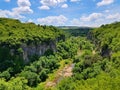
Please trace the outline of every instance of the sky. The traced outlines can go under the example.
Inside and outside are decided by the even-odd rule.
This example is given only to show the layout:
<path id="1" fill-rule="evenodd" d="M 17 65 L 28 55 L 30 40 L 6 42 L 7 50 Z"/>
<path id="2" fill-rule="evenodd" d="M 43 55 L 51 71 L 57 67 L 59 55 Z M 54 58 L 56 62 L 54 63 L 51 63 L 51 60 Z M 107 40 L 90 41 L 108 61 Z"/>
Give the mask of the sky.
<path id="1" fill-rule="evenodd" d="M 0 0 L 0 17 L 13 18 L 21 20 L 23 22 L 33 22 L 37 24 L 46 25 L 65 26 L 82 26 L 97 27 L 102 25 L 103 24 L 114 23 L 112 22 L 120 21 L 120 0 Z"/>

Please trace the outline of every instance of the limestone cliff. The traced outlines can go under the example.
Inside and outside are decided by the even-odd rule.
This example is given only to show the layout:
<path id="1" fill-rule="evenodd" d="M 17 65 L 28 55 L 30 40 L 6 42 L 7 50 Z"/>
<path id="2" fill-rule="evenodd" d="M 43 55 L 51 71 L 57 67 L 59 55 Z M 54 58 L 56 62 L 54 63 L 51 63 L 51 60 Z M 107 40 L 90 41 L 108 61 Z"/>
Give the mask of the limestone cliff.
<path id="1" fill-rule="evenodd" d="M 13 55 L 11 56 L 18 55 L 22 58 L 23 58 L 24 62 L 26 63 L 30 61 L 30 57 L 34 55 L 37 55 L 39 57 L 43 55 L 44 55 L 44 53 L 48 50 L 52 50 L 50 51 L 56 52 L 57 51 L 56 46 L 56 41 L 54 40 L 55 41 L 44 42 L 36 44 L 32 43 L 28 45 L 29 44 L 24 43 L 20 45 L 22 46 L 18 47 L 22 50 L 18 51 L 20 50 L 13 48 L 15 49 L 10 49 L 10 54 Z"/>
<path id="2" fill-rule="evenodd" d="M 45 43 L 45 42 L 40 44 L 36 44 L 36 45 L 32 43 L 33 44 L 28 45 L 26 44 L 22 44 L 21 47 L 23 51 L 23 60 L 25 60 L 25 62 L 29 62 L 29 57 L 33 55 L 37 55 L 40 56 L 44 54 L 48 49 L 53 50 L 51 51 L 56 52 L 56 41 L 51 41 L 47 43 Z"/>

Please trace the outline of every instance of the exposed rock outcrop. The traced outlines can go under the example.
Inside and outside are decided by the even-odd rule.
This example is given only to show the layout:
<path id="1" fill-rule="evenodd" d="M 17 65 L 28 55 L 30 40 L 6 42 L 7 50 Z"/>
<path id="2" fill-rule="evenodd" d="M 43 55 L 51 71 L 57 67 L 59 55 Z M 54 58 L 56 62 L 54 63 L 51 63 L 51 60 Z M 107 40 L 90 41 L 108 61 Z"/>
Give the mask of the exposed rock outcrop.
<path id="1" fill-rule="evenodd" d="M 56 52 L 57 51 L 56 46 L 56 41 L 54 40 L 55 41 L 51 41 L 39 43 L 36 44 L 32 43 L 28 45 L 29 44 L 24 43 L 20 45 L 18 49 L 12 48 L 7 48 L 10 50 L 10 54 L 11 56 L 18 55 L 23 59 L 25 63 L 31 62 L 30 61 L 30 57 L 35 56 L 33 55 L 37 55 L 39 57 L 43 55 L 49 50 L 53 52 Z"/>
<path id="2" fill-rule="evenodd" d="M 48 43 L 49 42 L 45 43 L 45 42 L 40 44 L 36 44 L 36 45 L 32 43 L 30 45 L 24 44 L 21 45 L 21 47 L 23 51 L 23 60 L 25 60 L 25 62 L 29 62 L 29 57 L 33 55 L 38 55 L 39 56 L 43 55 L 46 51 L 50 49 L 51 50 L 54 52 L 56 52 L 56 41 L 51 41 Z"/>

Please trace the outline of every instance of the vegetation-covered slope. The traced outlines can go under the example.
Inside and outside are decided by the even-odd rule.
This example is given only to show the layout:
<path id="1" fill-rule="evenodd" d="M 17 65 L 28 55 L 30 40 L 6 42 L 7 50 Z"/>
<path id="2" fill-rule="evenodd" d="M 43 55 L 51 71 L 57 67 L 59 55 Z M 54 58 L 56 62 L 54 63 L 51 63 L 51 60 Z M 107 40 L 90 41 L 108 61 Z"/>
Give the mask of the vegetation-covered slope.
<path id="1" fill-rule="evenodd" d="M 1 18 L 0 21 L 1 26 L 0 27 L 1 34 L 0 39 L 0 89 L 3 90 L 14 90 L 12 89 L 19 90 L 17 89 L 24 90 L 28 90 L 31 88 L 29 87 L 34 87 L 38 85 L 38 83 L 43 82 L 48 78 L 48 74 L 51 73 L 59 67 L 59 63 L 62 58 L 72 58 L 77 52 L 77 42 L 72 39 L 68 40 L 64 42 L 65 37 L 63 33 L 58 29 L 52 26 L 44 26 L 36 25 L 32 23 L 21 23 L 20 21 L 12 19 Z M 33 48 L 32 49 L 33 52 L 35 50 L 33 49 L 39 46 L 42 50 L 43 51 L 44 50 L 42 46 L 43 45 L 45 49 L 49 46 L 52 41 L 54 41 L 56 46 L 57 52 L 52 52 L 51 50 L 47 50 L 42 57 L 34 56 L 32 58 L 33 61 L 26 65 L 23 61 L 22 55 L 24 54 L 24 50 L 21 46 L 26 44 L 27 47 L 31 47 L 29 49 Z M 52 46 L 48 48 L 50 49 L 53 47 Z M 40 52 L 38 51 L 36 50 L 36 52 Z M 10 51 L 14 51 L 14 53 L 12 52 Z"/>
<path id="2" fill-rule="evenodd" d="M 86 37 L 80 37 L 70 36 L 69 38 L 65 38 L 64 33 L 63 33 L 56 28 L 52 26 L 42 26 L 36 25 L 32 23 L 20 23 L 20 21 L 16 20 L 2 18 L 0 22 L 0 29 L 1 33 L 0 40 L 0 68 L 6 68 L 0 70 L 0 90 L 103 90 L 107 89 L 108 90 L 120 90 L 120 24 L 119 22 L 111 24 L 105 25 L 103 25 L 99 28 L 93 29 L 95 30 L 90 31 Z M 52 52 L 51 50 L 48 50 L 43 56 L 39 57 L 36 56 L 32 57 L 33 61 L 26 65 L 21 62 L 21 51 L 21 47 L 20 47 L 23 43 L 27 45 L 30 49 L 33 44 L 38 46 L 38 43 L 46 43 L 48 46 L 49 44 L 52 40 L 54 41 L 56 40 L 60 42 L 55 42 L 56 46 L 56 52 Z M 63 76 L 65 71 L 60 69 L 64 68 L 63 69 L 67 66 L 69 66 L 69 64 L 74 66 L 73 67 L 72 74 L 68 77 Z M 13 58 L 9 50 L 15 48 L 16 50 L 16 55 L 15 53 Z M 48 85 L 50 79 L 52 83 L 56 83 L 53 85 Z M 63 72 L 61 72 L 62 75 L 58 75 L 59 70 L 63 71 Z M 62 36 L 64 40 L 59 41 Z M 8 26 L 7 24 L 8 21 Z"/>
<path id="3" fill-rule="evenodd" d="M 58 90 L 106 90 L 104 89 L 111 90 L 119 90 L 120 88 L 120 51 L 120 23 L 118 22 L 116 23 L 106 25 L 102 25 L 101 27 L 96 29 L 89 33 L 88 37 L 95 45 L 94 49 L 96 50 L 94 51 L 89 50 L 91 49 L 87 49 L 87 53 L 85 49 L 81 50 L 83 51 L 86 52 L 79 56 L 74 59 L 75 65 L 75 66 L 73 70 L 74 74 L 73 77 L 69 78 L 65 78 L 65 80 L 61 81 L 57 87 Z"/>
<path id="4" fill-rule="evenodd" d="M 109 55 L 111 58 L 111 55 L 114 55 L 114 53 L 119 53 L 120 51 L 120 23 L 118 22 L 115 23 L 106 25 L 103 25 L 99 28 L 93 31 L 91 35 L 92 35 L 91 38 L 94 42 L 96 45 L 98 50 L 100 50 L 102 55 L 104 56 Z"/>
<path id="5" fill-rule="evenodd" d="M 45 43 L 45 41 L 48 42 L 48 41 L 57 39 L 62 33 L 56 28 L 52 26 L 44 26 L 36 25 L 33 23 L 22 23 L 18 20 L 11 19 L 1 18 L 0 19 L 0 42 L 2 45 L 2 43 L 10 45 L 8 46 L 20 45 L 22 43 L 29 43 L 33 42 L 40 43 L 44 41 Z"/>
<path id="6" fill-rule="evenodd" d="M 64 39 L 64 34 L 58 29 L 52 26 L 46 26 L 36 25 L 33 23 L 22 23 L 18 20 L 6 18 L 0 18 L 0 71 L 3 71 L 11 67 L 13 69 L 13 73 L 18 72 L 22 69 L 25 64 L 26 63 L 30 63 L 30 62 L 35 60 L 39 58 L 39 56 L 43 55 L 44 54 L 49 54 L 47 53 L 52 52 L 56 51 L 56 42 L 60 40 L 60 39 Z"/>
<path id="7" fill-rule="evenodd" d="M 59 28 L 66 33 L 67 33 L 73 36 L 84 36 L 85 37 L 88 33 L 90 31 L 94 29 L 89 27 L 84 27 L 70 26 L 61 26 L 57 27 Z"/>

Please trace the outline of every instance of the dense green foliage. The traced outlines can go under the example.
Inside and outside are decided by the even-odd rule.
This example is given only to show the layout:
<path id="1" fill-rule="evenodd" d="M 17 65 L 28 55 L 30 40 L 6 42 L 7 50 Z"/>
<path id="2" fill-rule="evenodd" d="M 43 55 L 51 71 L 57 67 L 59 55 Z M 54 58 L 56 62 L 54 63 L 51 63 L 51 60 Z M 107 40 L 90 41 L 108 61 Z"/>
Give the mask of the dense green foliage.
<path id="1" fill-rule="evenodd" d="M 53 56 L 46 56 L 48 57 L 44 56 L 42 57 L 40 57 L 38 61 L 33 62 L 30 66 L 25 66 L 25 67 L 22 71 L 22 72 L 17 75 L 20 77 L 25 77 L 28 81 L 28 85 L 31 86 L 35 86 L 39 83 L 46 80 L 47 76 L 48 78 L 47 74 L 53 72 L 51 71 L 59 67 L 58 61 L 57 57 Z"/>
<path id="2" fill-rule="evenodd" d="M 78 56 L 74 59 L 75 65 L 74 69 L 73 70 L 73 77 L 67 78 L 61 81 L 57 87 L 57 89 L 62 90 L 106 90 L 104 89 L 111 90 L 119 90 L 120 88 L 119 83 L 120 85 L 120 51 L 119 47 L 120 33 L 120 23 L 112 23 L 114 24 L 107 25 L 103 25 L 99 28 L 90 32 L 89 38 L 90 38 L 93 43 L 94 43 L 96 48 L 95 47 L 96 52 L 93 52 L 89 49 L 85 50 L 84 48 L 83 51 L 84 51 L 82 55 Z"/>
<path id="3" fill-rule="evenodd" d="M 21 68 L 22 70 L 25 65 L 25 62 L 23 58 L 23 48 L 21 48 L 24 44 L 28 45 L 32 44 L 32 45 L 36 46 L 42 43 L 44 43 L 48 44 L 53 41 L 59 41 L 62 37 L 64 40 L 64 34 L 58 29 L 52 26 L 46 26 L 36 25 L 33 23 L 22 23 L 18 20 L 4 18 L 0 18 L 0 71 L 3 71 L 8 69 L 9 68 L 12 70 L 8 72 L 11 73 L 13 75 L 16 73 L 20 72 Z M 29 57 L 30 60 L 33 61 L 39 58 L 39 56 L 35 55 Z M 48 55 L 48 52 L 44 53 Z"/>
<path id="4" fill-rule="evenodd" d="M 119 48 L 120 44 L 120 26 L 119 28 L 120 24 L 119 22 L 117 22 L 115 23 L 106 25 L 102 25 L 101 27 L 94 30 L 94 31 L 90 33 L 90 37 L 95 45 L 96 45 L 98 50 L 100 50 L 102 55 L 104 56 L 109 55 L 110 57 L 111 54 L 114 55 L 112 54 L 120 51 L 120 46 Z"/>
<path id="5" fill-rule="evenodd" d="M 52 26 L 44 26 L 36 25 L 33 23 L 22 23 L 18 20 L 8 19 L 4 18 L 0 18 L 0 43 L 3 44 L 10 46 L 8 47 L 12 46 L 16 46 L 17 44 L 17 46 L 23 43 L 25 43 L 30 44 L 31 42 L 34 43 L 32 42 L 36 43 L 47 42 L 51 40 L 54 40 L 62 35 L 61 31 L 60 33 L 58 29 Z"/>
<path id="6" fill-rule="evenodd" d="M 9 19 L 1 18 L 0 21 L 0 90 L 36 90 L 36 86 L 38 90 L 47 90 L 46 85 L 37 85 L 48 80 L 45 80 L 48 78 L 50 73 L 54 73 L 54 71 L 58 69 L 60 65 L 59 63 L 63 60 L 70 60 L 74 66 L 73 67 L 72 76 L 70 77 L 66 77 L 60 80 L 59 81 L 54 87 L 51 87 L 48 89 L 53 90 L 106 90 L 120 90 L 120 24 L 119 22 L 111 24 L 105 25 L 103 25 L 99 28 L 93 29 L 95 30 L 90 31 L 87 37 L 80 37 L 76 36 L 81 33 L 76 32 L 75 35 L 65 39 L 64 33 L 60 31 L 56 28 L 52 26 L 44 26 L 36 25 L 33 23 L 22 23 L 18 20 Z M 43 56 L 39 57 L 35 55 L 31 57 L 34 60 L 28 64 L 23 64 L 23 60 L 21 57 L 21 53 L 23 53 L 23 49 L 19 47 L 24 43 L 28 44 L 33 43 L 35 44 L 45 42 L 43 43 L 48 43 L 52 40 L 56 40 L 60 42 L 56 42 L 57 46 L 56 47 L 56 52 L 51 51 L 53 50 L 48 49 Z M 16 54 L 12 55 L 11 56 L 10 50 L 14 48 L 15 50 L 16 48 Z M 61 36 L 64 40 L 60 40 Z M 67 65 L 67 61 L 66 62 Z"/>
<path id="7" fill-rule="evenodd" d="M 7 82 L 3 79 L 0 79 L 0 90 L 28 90 L 29 88 L 27 85 L 27 80 L 25 78 L 21 77 L 16 77 L 18 78 L 11 78 L 11 80 Z"/>
<path id="8" fill-rule="evenodd" d="M 66 57 L 63 56 L 65 56 L 64 53 L 68 53 L 67 54 L 68 57 L 65 58 L 73 58 L 73 56 L 77 53 L 77 49 L 79 46 L 77 45 L 79 38 L 72 38 L 70 39 L 69 39 L 64 42 L 59 42 L 58 45 L 58 52 L 56 53 L 54 53 L 54 55 L 47 56 L 43 56 L 38 59 L 40 60 L 35 61 L 28 66 L 25 66 L 23 70 L 21 70 L 23 71 L 19 73 L 16 75 L 16 79 L 18 77 L 24 77 L 27 82 L 26 84 L 31 87 L 36 86 L 38 83 L 43 82 L 48 78 L 48 74 L 51 73 L 53 73 L 51 72 L 59 67 L 59 66 L 58 62 Z M 1 78 L 5 78 L 7 81 L 8 76 L 6 79 L 6 76 L 2 76 Z M 3 73 L 0 74 L 3 75 L 4 75 L 4 71 Z M 6 82 L 6 83 L 10 84 L 7 82 Z M 8 86 L 4 87 L 7 88 L 7 87 Z M 59 48 L 61 47 L 62 49 Z M 7 73 L 6 70 L 5 72 Z M 10 76 L 8 77 L 10 78 Z M 8 80 L 10 81 L 12 80 Z M 71 52 L 68 52 L 69 51 Z M 5 80 L 4 81 L 5 83 Z"/>
<path id="9" fill-rule="evenodd" d="M 115 67 L 116 68 L 120 68 L 120 22 L 116 22 L 116 23 L 106 25 L 102 25 L 101 27 L 97 29 L 92 32 L 92 36 L 91 38 L 94 44 L 96 45 L 97 49 L 98 50 L 99 50 L 101 55 L 104 57 L 110 58 L 109 59 L 112 63 L 113 61 L 113 63 Z"/>
<path id="10" fill-rule="evenodd" d="M 0 44 L 0 68 L 2 72 L 0 74 L 0 78 L 1 78 L 0 82 L 1 82 L 0 87 L 2 90 L 6 90 L 6 89 L 10 90 L 14 88 L 14 85 L 13 85 L 16 80 L 24 78 L 23 79 L 23 83 L 22 80 L 16 82 L 22 84 L 21 85 L 20 87 L 16 86 L 15 85 L 15 90 L 18 88 L 20 90 L 22 90 L 28 87 L 28 86 L 30 87 L 28 88 L 37 86 L 40 82 L 44 82 L 48 77 L 48 74 L 53 72 L 53 70 L 57 69 L 59 66 L 59 61 L 65 58 L 72 58 L 77 52 L 77 48 L 78 48 L 76 39 L 74 38 L 69 39 L 64 42 L 62 41 L 58 42 L 57 47 L 57 51 L 56 53 L 50 50 L 48 50 L 45 52 L 45 56 L 39 57 L 35 56 L 31 58 L 36 59 L 28 65 L 25 65 L 22 58 L 21 53 L 23 53 L 23 49 L 19 47 L 24 43 L 26 43 L 29 45 L 30 43 L 34 43 L 35 44 L 44 42 L 47 43 L 51 41 L 52 40 L 58 40 L 58 41 L 62 38 L 64 41 L 64 34 L 61 32 L 56 28 L 52 26 L 38 26 L 32 23 L 24 23 L 24 24 L 17 20 L 1 18 L 0 20 L 1 25 L 0 29 L 1 31 Z M 14 55 L 11 55 L 11 49 L 15 49 L 16 51 Z M 15 77 L 12 79 L 13 75 Z M 10 85 L 11 87 L 11 88 L 9 87 Z M 25 84 L 24 82 L 25 80 Z"/>
<path id="11" fill-rule="evenodd" d="M 58 90 L 119 90 L 120 88 L 119 83 L 120 85 L 120 76 L 119 75 L 116 77 L 111 78 L 111 76 L 110 75 L 105 73 L 102 73 L 97 76 L 98 77 L 87 79 L 88 80 L 81 79 L 83 80 L 75 80 L 72 78 L 66 78 L 62 81 L 61 82 L 58 86 Z"/>
<path id="12" fill-rule="evenodd" d="M 93 30 L 93 28 L 88 27 L 84 27 L 70 26 L 62 26 L 57 28 L 63 29 L 61 30 L 64 31 L 64 32 L 73 36 L 86 36 L 87 35 L 89 31 Z"/>
<path id="13" fill-rule="evenodd" d="M 72 37 L 68 39 L 64 42 L 60 42 L 57 44 L 57 48 L 58 52 L 57 52 L 63 59 L 72 58 L 77 54 L 77 51 L 79 47 L 79 43 L 78 40 L 79 42 L 79 37 L 77 38 Z"/>

